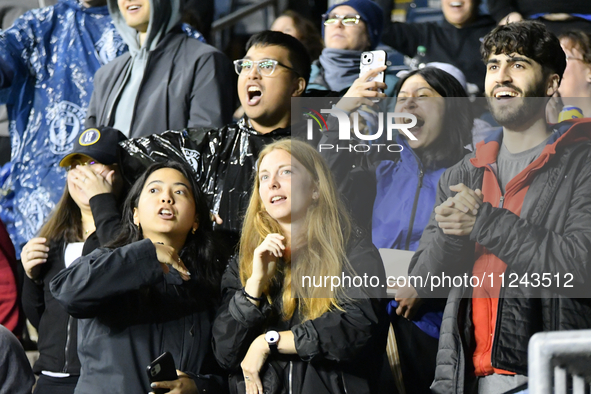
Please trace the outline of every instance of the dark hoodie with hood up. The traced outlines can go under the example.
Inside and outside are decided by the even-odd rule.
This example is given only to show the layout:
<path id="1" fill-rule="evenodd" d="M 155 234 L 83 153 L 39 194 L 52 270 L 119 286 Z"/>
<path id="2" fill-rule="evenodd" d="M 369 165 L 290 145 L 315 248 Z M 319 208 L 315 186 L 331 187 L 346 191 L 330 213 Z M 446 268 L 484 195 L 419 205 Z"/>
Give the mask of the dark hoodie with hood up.
<path id="1" fill-rule="evenodd" d="M 129 47 L 129 53 L 118 58 L 107 67 L 103 67 L 96 73 L 95 88 L 89 107 L 85 127 L 107 125 L 117 128 L 129 137 L 139 137 L 174 129 L 182 129 L 186 127 L 220 127 L 230 122 L 234 106 L 234 79 L 230 61 L 218 50 L 186 34 L 181 27 L 181 11 L 184 0 L 150 0 L 150 21 L 144 43 L 140 45 L 138 32 L 127 24 L 118 7 L 117 0 L 108 0 L 109 11 L 117 29 Z"/>

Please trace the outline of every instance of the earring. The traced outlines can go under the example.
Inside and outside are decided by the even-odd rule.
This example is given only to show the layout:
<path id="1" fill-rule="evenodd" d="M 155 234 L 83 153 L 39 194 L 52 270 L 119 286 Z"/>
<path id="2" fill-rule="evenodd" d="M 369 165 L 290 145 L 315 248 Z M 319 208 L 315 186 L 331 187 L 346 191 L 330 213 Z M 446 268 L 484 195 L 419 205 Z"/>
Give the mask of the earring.
<path id="1" fill-rule="evenodd" d="M 193 233 L 191 234 L 195 234 L 196 230 L 196 228 L 193 228 L 191 232 Z"/>

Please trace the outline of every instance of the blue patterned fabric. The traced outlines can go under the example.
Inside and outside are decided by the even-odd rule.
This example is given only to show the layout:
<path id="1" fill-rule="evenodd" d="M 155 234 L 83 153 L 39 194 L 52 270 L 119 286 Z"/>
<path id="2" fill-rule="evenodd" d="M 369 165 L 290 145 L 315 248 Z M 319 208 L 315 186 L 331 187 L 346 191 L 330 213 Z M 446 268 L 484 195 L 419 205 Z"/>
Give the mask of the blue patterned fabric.
<path id="1" fill-rule="evenodd" d="M 0 33 L 0 102 L 7 104 L 12 151 L 11 162 L 11 174 L 2 186 L 0 194 L 0 216 L 6 225 L 19 256 L 21 248 L 30 238 L 34 237 L 61 196 L 65 182 L 65 172 L 58 164 L 61 158 L 71 151 L 74 139 L 82 130 L 93 87 L 93 76 L 100 67 L 126 51 L 126 47 L 113 25 L 106 6 L 86 8 L 76 0 L 61 0 L 54 6 L 30 11 L 15 21 L 14 25 Z"/>

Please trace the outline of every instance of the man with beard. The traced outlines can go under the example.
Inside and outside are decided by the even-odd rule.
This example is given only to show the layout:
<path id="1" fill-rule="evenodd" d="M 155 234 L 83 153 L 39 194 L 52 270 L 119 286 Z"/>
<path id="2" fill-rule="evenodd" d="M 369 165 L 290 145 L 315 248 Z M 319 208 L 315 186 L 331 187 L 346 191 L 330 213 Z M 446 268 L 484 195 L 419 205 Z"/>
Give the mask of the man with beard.
<path id="1" fill-rule="evenodd" d="M 448 296 L 442 324 L 435 380 L 430 388 L 435 393 L 501 393 L 527 383 L 527 347 L 529 338 L 538 331 L 591 328 L 591 304 L 582 289 L 589 286 L 591 254 L 591 171 L 591 120 L 573 120 L 551 125 L 546 123 L 544 112 L 547 101 L 557 90 L 567 61 L 558 39 L 539 22 L 520 22 L 497 27 L 483 41 L 481 52 L 487 68 L 485 88 L 491 112 L 502 128 L 476 146 L 476 151 L 445 172 L 440 181 L 435 209 L 411 263 L 410 274 L 423 277 L 465 276 L 484 280 L 477 285 L 439 289 L 440 295 L 427 286 L 415 288 L 419 297 Z M 567 292 L 563 283 L 550 282 L 551 278 L 572 278 L 573 292 Z M 403 302 L 404 313 L 412 313 L 419 303 L 411 297 Z M 519 278 L 510 286 L 503 279 Z"/>

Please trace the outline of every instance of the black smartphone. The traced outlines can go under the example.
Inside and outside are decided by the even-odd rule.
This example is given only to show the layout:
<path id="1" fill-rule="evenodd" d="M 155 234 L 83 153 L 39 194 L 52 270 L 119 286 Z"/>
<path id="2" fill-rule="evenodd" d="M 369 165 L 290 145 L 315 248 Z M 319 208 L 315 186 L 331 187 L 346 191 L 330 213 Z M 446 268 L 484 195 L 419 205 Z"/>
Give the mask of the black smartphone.
<path id="1" fill-rule="evenodd" d="M 150 382 L 171 381 L 178 379 L 178 377 L 173 357 L 170 352 L 166 352 L 160 356 L 153 361 L 147 368 L 147 372 Z M 150 389 L 156 394 L 163 394 L 170 391 L 167 389 Z"/>

